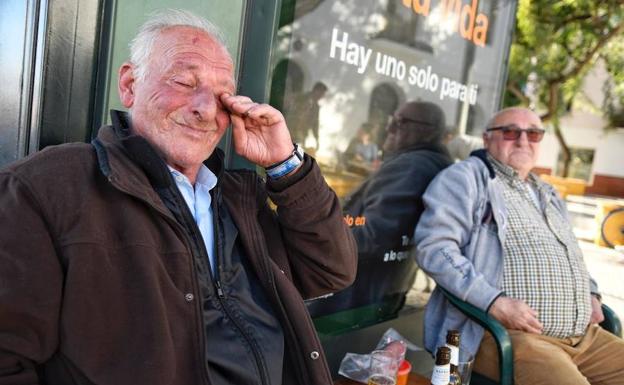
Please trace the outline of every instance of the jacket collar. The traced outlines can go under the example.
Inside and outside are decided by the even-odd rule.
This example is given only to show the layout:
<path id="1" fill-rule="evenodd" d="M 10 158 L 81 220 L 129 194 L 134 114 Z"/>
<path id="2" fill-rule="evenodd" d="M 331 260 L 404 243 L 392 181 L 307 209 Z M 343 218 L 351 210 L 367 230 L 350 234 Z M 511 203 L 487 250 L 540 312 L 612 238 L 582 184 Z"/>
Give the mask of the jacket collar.
<path id="1" fill-rule="evenodd" d="M 157 188 L 166 188 L 171 186 L 172 181 L 169 170 L 160 151 L 149 143 L 144 137 L 137 135 L 133 133 L 130 115 L 126 112 L 114 110 L 111 110 L 112 129 L 115 135 L 115 139 L 123 147 L 124 151 L 131 160 L 143 170 L 152 185 Z M 216 148 L 211 155 L 204 163 L 219 179 L 222 175 L 224 171 L 224 155 L 222 149 Z"/>
<path id="2" fill-rule="evenodd" d="M 493 179 L 497 176 L 496 175 L 494 168 L 489 160 L 488 161 L 487 150 L 485 149 L 481 149 L 470 152 L 470 155 L 475 157 L 482 161 L 488 169 L 490 178 Z"/>

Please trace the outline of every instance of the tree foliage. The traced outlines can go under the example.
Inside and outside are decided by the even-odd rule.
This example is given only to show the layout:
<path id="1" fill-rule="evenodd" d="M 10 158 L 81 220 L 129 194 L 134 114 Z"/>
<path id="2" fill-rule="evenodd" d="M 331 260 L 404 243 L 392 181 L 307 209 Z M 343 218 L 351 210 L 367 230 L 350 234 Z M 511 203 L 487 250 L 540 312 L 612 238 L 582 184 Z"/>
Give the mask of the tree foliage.
<path id="1" fill-rule="evenodd" d="M 545 111 L 541 118 L 546 122 L 550 122 L 556 136 L 564 152 L 564 175 L 569 165 L 570 152 L 559 124 L 559 119 L 569 108 L 572 102 L 581 90 L 585 76 L 599 59 L 604 60 L 611 79 L 604 87 L 606 96 L 603 110 L 608 121 L 616 125 L 619 119 L 624 122 L 622 109 L 624 98 L 624 3 L 620 0 L 520 0 L 518 6 L 516 31 L 510 57 L 510 65 L 505 105 L 529 105 L 536 101 L 536 110 Z"/>

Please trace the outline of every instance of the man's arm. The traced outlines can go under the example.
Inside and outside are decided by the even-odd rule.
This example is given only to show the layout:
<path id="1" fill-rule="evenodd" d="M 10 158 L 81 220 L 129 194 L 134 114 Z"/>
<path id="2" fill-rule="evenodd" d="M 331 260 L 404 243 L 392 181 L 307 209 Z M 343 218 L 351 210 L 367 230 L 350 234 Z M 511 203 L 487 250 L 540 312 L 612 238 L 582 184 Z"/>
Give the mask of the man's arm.
<path id="1" fill-rule="evenodd" d="M 476 240 L 472 239 L 476 225 L 484 225 L 474 223 L 478 202 L 478 194 L 484 194 L 484 191 L 478 191 L 477 180 L 480 176 L 471 163 L 458 163 L 442 171 L 432 182 L 423 196 L 425 210 L 417 226 L 415 233 L 416 255 L 418 264 L 440 285 L 459 298 L 468 302 L 485 311 L 502 292 L 494 286 L 475 268 L 472 260 L 468 259 L 462 252 L 463 247 Z M 487 254 L 476 258 L 488 258 Z"/>
<path id="2" fill-rule="evenodd" d="M 294 280 L 304 297 L 313 297 L 337 291 L 351 284 L 355 277 L 357 256 L 354 240 L 343 220 L 340 206 L 337 196 L 326 184 L 315 161 L 306 155 L 302 164 L 286 176 L 267 182 L 267 189 L 270 197 L 277 206 L 278 219 L 282 232 L 282 237 L 291 260 L 290 267 Z M 291 156 L 293 149 L 291 137 L 282 114 L 270 105 L 254 103 L 249 97 L 223 94 L 219 97 L 231 116 L 234 147 L 237 153 L 252 162 L 263 167 L 278 163 Z"/>
<path id="3" fill-rule="evenodd" d="M 306 155 L 303 166 L 294 174 L 277 180 L 267 180 L 267 191 L 271 199 L 277 206 L 277 220 L 281 228 L 282 238 L 288 253 L 290 270 L 294 281 L 305 298 L 312 298 L 340 290 L 351 284 L 355 278 L 357 263 L 357 254 L 355 242 L 349 229 L 344 222 L 340 205 L 337 196 L 327 185 L 314 159 Z"/>
<path id="4" fill-rule="evenodd" d="M 10 173 L 0 173 L 0 263 L 0 384 L 39 384 L 35 364 L 44 362 L 52 356 L 58 345 L 58 321 L 60 308 L 62 285 L 62 272 L 48 228 L 48 224 L 40 213 L 39 202 L 27 187 Z"/>
<path id="5" fill-rule="evenodd" d="M 476 178 L 480 177 L 464 162 L 450 167 L 434 180 L 424 196 L 426 209 L 418 225 L 415 236 L 417 244 L 417 259 L 422 268 L 432 276 L 436 282 L 456 296 L 486 311 L 509 329 L 522 330 L 539 334 L 543 328 L 537 317 L 537 313 L 523 301 L 504 296 L 501 290 L 493 286 L 474 266 L 474 261 L 468 259 L 461 251 L 464 246 L 477 241 L 475 233 L 485 238 L 498 236 L 490 233 L 493 229 L 486 229 L 494 218 L 484 214 L 486 218 L 475 217 L 478 202 L 477 197 L 479 193 L 485 194 L 485 191 L 477 191 L 478 186 Z M 485 255 L 475 255 L 474 258 L 488 258 L 487 252 L 502 253 L 502 250 L 480 250 Z"/>
<path id="6" fill-rule="evenodd" d="M 421 198 L 428 184 L 434 176 L 434 166 L 427 160 L 425 156 L 409 158 L 413 164 L 408 164 L 404 162 L 390 162 L 383 165 L 380 169 L 365 186 L 365 190 L 360 194 L 354 195 L 353 200 L 362 200 L 353 204 L 353 211 L 346 209 L 347 213 L 355 217 L 362 217 L 366 219 L 363 225 L 355 225 L 351 228 L 358 246 L 358 251 L 361 255 L 372 256 L 382 256 L 386 252 L 392 249 L 398 251 L 402 244 L 402 235 L 411 239 L 417 222 L 422 212 L 423 207 Z M 419 167 L 413 165 L 418 163 Z"/>

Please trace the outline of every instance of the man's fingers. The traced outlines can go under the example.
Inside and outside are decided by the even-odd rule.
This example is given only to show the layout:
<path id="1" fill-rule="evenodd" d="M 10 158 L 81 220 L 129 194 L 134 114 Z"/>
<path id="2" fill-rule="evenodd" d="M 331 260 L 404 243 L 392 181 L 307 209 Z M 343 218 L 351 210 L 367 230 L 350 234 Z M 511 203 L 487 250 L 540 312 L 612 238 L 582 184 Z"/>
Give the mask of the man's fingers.
<path id="1" fill-rule="evenodd" d="M 246 119 L 247 118 L 251 119 L 262 125 L 271 125 L 283 120 L 283 117 L 278 110 L 267 104 L 254 103 L 249 97 L 236 95 L 222 94 L 220 97 L 222 102 L 227 110 L 231 112 L 233 116 L 236 115 Z"/>
<path id="2" fill-rule="evenodd" d="M 283 118 L 280 112 L 271 106 L 267 104 L 255 104 L 251 106 L 244 112 L 243 116 L 251 119 L 255 120 L 264 125 L 270 125 L 274 124 L 278 122 Z"/>
<path id="3" fill-rule="evenodd" d="M 590 319 L 590 323 L 600 323 L 604 321 L 604 316 L 602 312 L 598 313 L 597 312 L 593 312 Z"/>
<path id="4" fill-rule="evenodd" d="M 246 96 L 223 94 L 220 97 L 222 102 L 226 108 L 231 112 L 240 116 L 246 117 L 251 109 L 260 104 L 254 102 L 252 99 Z"/>
<path id="5" fill-rule="evenodd" d="M 531 333 L 538 334 L 542 334 L 542 330 L 543 329 L 539 328 L 529 325 L 527 325 L 524 329 L 524 331 Z"/>
<path id="6" fill-rule="evenodd" d="M 233 114 L 231 115 L 232 127 L 232 134 L 234 149 L 240 155 L 242 151 L 245 148 L 247 139 L 244 120 L 242 117 Z"/>
<path id="7" fill-rule="evenodd" d="M 541 334 L 543 330 L 543 325 L 539 320 L 537 311 L 525 304 L 524 317 L 522 317 L 522 321 L 523 325 L 522 329 L 532 333 Z"/>
<path id="8" fill-rule="evenodd" d="M 249 97 L 243 96 L 236 96 L 225 93 L 219 96 L 220 99 L 224 106 L 230 113 L 235 114 L 241 116 L 251 107 L 256 104 Z"/>
<path id="9" fill-rule="evenodd" d="M 528 323 L 530 328 L 535 332 L 539 334 L 541 334 L 542 330 L 543 330 L 543 326 L 539 321 L 537 318 L 531 318 Z"/>

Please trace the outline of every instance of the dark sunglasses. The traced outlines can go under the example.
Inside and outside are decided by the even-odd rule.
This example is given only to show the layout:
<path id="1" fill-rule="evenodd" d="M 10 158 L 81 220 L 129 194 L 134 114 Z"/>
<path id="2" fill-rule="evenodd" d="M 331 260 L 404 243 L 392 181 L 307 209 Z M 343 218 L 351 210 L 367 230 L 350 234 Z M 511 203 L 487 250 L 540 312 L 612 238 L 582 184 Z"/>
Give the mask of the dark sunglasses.
<path id="1" fill-rule="evenodd" d="M 414 124 L 421 125 L 432 125 L 429 123 L 418 120 L 408 118 L 399 116 L 400 117 L 394 116 L 393 115 L 389 124 L 395 128 L 402 129 Z"/>
<path id="2" fill-rule="evenodd" d="M 503 140 L 514 141 L 520 138 L 522 132 L 526 132 L 527 138 L 529 142 L 535 143 L 540 142 L 543 138 L 545 130 L 540 128 L 533 128 L 523 129 L 513 124 L 509 125 L 495 127 L 491 127 L 486 130 L 487 132 L 496 131 L 502 131 Z"/>

